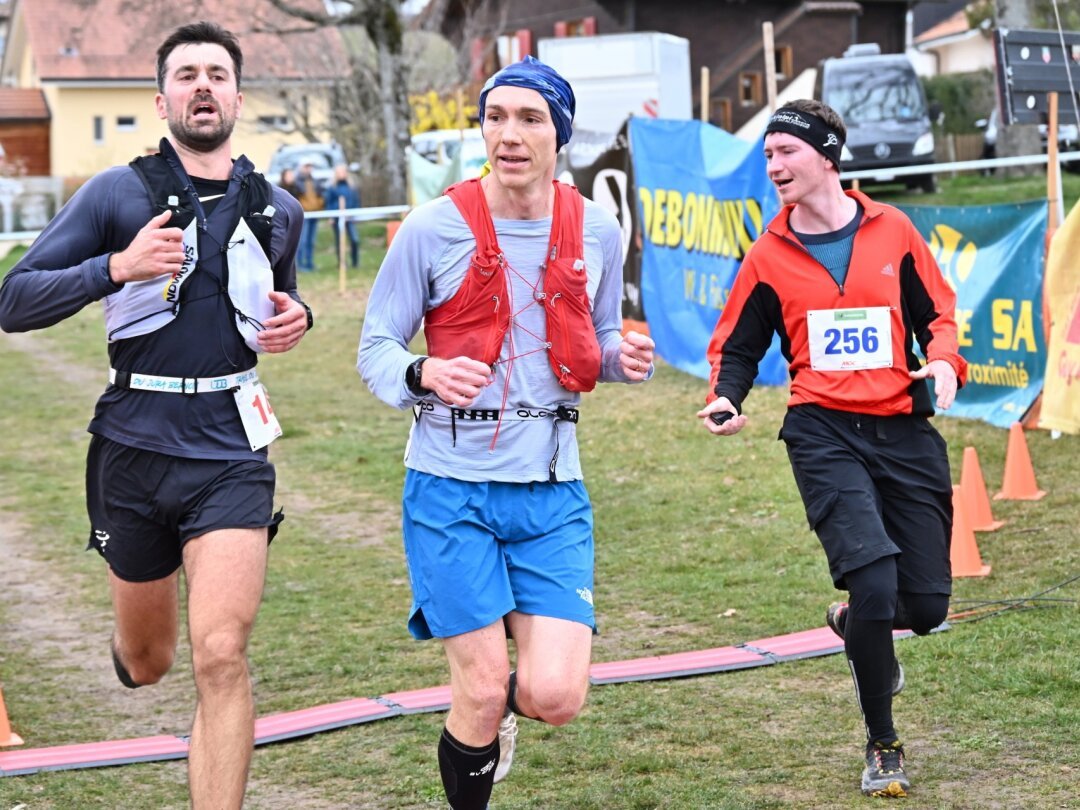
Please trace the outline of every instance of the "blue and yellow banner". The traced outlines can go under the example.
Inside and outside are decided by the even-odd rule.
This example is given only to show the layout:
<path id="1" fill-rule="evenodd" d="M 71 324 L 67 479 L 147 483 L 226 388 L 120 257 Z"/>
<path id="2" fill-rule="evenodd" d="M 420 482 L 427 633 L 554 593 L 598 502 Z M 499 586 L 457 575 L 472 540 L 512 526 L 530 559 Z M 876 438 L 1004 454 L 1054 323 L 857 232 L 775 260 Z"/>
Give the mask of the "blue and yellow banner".
<path id="1" fill-rule="evenodd" d="M 1046 201 L 1036 201 L 1022 204 L 958 207 L 900 206 L 927 241 L 947 280 L 957 293 L 956 315 L 960 352 L 969 363 L 967 382 L 947 415 L 979 419 L 1004 428 L 1021 418 L 1042 390 L 1047 361 L 1042 312 L 1043 253 L 1046 228 Z"/>
<path id="2" fill-rule="evenodd" d="M 761 141 L 749 143 L 713 126 L 696 121 L 630 119 L 631 158 L 635 177 L 642 250 L 641 293 L 645 316 L 659 353 L 670 365 L 707 380 L 710 371 L 705 357 L 707 345 L 728 297 L 743 255 L 780 208 L 775 192 L 767 177 Z M 777 340 L 760 366 L 758 384 L 781 384 L 787 381 L 787 363 L 779 352 Z"/>

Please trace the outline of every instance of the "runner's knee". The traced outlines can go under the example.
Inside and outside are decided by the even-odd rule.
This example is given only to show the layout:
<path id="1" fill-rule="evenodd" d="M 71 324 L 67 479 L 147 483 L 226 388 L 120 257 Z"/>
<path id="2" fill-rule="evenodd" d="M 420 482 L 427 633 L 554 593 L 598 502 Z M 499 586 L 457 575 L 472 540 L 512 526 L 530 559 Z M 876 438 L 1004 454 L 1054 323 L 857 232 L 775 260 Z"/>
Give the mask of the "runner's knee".
<path id="1" fill-rule="evenodd" d="M 125 645 L 122 653 L 118 653 L 122 664 L 130 679 L 137 685 L 151 685 L 157 683 L 170 670 L 175 658 L 175 648 L 169 644 L 156 644 L 150 643 L 135 648 Z"/>
<path id="2" fill-rule="evenodd" d="M 850 594 L 849 604 L 850 616 L 863 620 L 881 621 L 886 620 L 892 621 L 896 615 L 898 594 L 897 587 L 897 577 L 895 557 L 890 556 L 879 559 L 865 566 L 845 574 L 845 581 Z"/>
<path id="3" fill-rule="evenodd" d="M 901 593 L 899 603 L 898 617 L 903 624 L 897 625 L 911 630 L 917 635 L 925 635 L 929 633 L 946 619 L 949 603 L 949 596 L 945 594 L 925 594 Z"/>
<path id="4" fill-rule="evenodd" d="M 553 680 L 531 685 L 528 696 L 529 701 L 539 720 L 554 726 L 564 725 L 574 719 L 583 708 L 587 693 L 587 681 L 581 685 L 572 684 L 563 679 L 557 681 Z"/>
<path id="5" fill-rule="evenodd" d="M 237 679 L 247 677 L 247 664 L 246 655 L 247 633 L 237 628 L 236 630 L 221 630 L 209 633 L 200 639 L 192 639 L 192 657 L 195 680 L 201 686 L 215 687 L 228 685 Z"/>

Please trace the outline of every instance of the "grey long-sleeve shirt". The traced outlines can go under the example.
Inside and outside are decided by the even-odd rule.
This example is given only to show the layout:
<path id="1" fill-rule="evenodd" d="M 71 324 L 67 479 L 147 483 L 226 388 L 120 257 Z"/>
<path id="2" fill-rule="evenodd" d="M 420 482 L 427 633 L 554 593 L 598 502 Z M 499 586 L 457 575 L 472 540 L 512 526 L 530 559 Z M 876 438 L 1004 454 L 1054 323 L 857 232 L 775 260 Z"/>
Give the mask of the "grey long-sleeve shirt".
<path id="1" fill-rule="evenodd" d="M 491 449 L 496 420 L 451 419 L 448 410 L 433 393 L 423 399 L 411 430 L 404 463 L 412 469 L 458 480 L 520 482 L 549 481 L 549 466 L 557 452 L 556 475 L 558 481 L 582 479 L 575 424 L 546 418 L 522 418 L 521 414 L 577 406 L 581 396 L 560 386 L 539 339 L 546 334 L 545 314 L 539 305 L 527 306 L 540 282 L 551 228 L 551 217 L 539 220 L 493 220 L 498 240 L 512 270 L 507 274 L 515 321 L 505 340 L 492 384 L 482 391 L 470 410 L 503 410 L 495 449 Z M 358 369 L 365 383 L 379 399 L 402 410 L 419 404 L 403 382 L 406 369 L 418 356 L 408 346 L 421 329 L 424 314 L 452 297 L 459 288 L 476 244 L 471 232 L 451 200 L 443 196 L 414 210 L 398 230 L 369 297 L 358 354 Z M 592 319 L 602 354 L 600 380 L 626 382 L 618 359 L 621 334 L 622 247 L 618 222 L 607 210 L 585 200 L 584 241 L 588 293 L 592 308 Z M 505 406 L 502 397 L 510 374 Z"/>

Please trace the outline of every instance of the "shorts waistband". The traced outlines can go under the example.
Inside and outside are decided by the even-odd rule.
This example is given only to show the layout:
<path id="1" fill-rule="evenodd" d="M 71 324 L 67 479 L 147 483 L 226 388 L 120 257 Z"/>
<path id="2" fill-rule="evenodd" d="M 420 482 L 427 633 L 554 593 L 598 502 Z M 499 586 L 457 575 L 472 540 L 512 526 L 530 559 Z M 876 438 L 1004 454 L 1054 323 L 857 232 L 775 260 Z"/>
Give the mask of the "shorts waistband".
<path id="1" fill-rule="evenodd" d="M 214 377 L 172 377 L 142 374 L 134 372 L 119 371 L 110 367 L 109 374 L 109 382 L 118 387 L 126 389 L 191 395 L 202 393 L 226 391 L 234 389 L 247 382 L 254 382 L 258 380 L 256 369 L 252 368 L 245 371 Z"/>

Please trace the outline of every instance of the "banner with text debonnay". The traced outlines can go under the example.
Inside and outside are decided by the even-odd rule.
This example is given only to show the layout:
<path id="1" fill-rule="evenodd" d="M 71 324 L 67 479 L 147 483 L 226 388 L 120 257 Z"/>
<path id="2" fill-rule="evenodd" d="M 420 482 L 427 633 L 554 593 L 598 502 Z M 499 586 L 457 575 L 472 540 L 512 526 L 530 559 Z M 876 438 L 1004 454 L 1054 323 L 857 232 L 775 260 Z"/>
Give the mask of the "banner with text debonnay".
<path id="1" fill-rule="evenodd" d="M 957 321 L 960 352 L 968 362 L 968 380 L 947 415 L 979 419 L 1002 428 L 1020 420 L 1042 390 L 1046 363 L 1046 353 L 1041 304 L 1046 213 L 1045 200 L 1030 203 L 955 207 L 899 206 L 927 241 L 946 278 L 957 293 Z"/>
<path id="2" fill-rule="evenodd" d="M 703 122 L 630 118 L 630 150 L 635 180 L 642 248 L 641 295 L 646 319 L 659 354 L 671 365 L 695 376 L 708 379 L 707 345 L 728 296 L 743 255 L 780 208 L 775 191 L 767 177 L 761 141 L 750 143 Z M 787 381 L 787 365 L 775 341 L 759 368 L 758 383 L 776 385 Z"/>

